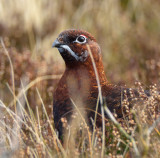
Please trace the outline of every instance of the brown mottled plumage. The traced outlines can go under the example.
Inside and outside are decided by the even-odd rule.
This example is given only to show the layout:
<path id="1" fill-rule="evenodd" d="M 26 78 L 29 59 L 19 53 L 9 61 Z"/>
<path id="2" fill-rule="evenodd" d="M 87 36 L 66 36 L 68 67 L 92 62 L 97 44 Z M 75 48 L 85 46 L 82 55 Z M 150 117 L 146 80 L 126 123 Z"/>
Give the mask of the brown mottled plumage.
<path id="1" fill-rule="evenodd" d="M 60 136 L 61 136 L 63 132 L 61 118 L 65 117 L 69 120 L 73 110 L 73 106 L 70 97 L 74 100 L 79 99 L 83 105 L 87 112 L 88 118 L 93 117 L 94 119 L 94 115 L 93 109 L 95 112 L 97 102 L 98 94 L 98 89 L 96 77 L 91 58 L 89 54 L 87 44 L 90 49 L 96 65 L 97 70 L 102 91 L 103 98 L 111 112 L 116 111 L 118 116 L 118 117 L 122 117 L 121 99 L 123 101 L 124 93 L 124 88 L 116 86 L 109 84 L 106 78 L 102 61 L 102 57 L 100 48 L 95 39 L 92 35 L 85 31 L 71 29 L 73 30 L 67 30 L 61 33 L 58 37 L 53 44 L 53 47 L 57 47 L 66 64 L 66 69 L 62 77 L 59 82 L 57 87 L 54 93 L 54 98 L 53 108 L 54 120 L 55 126 L 58 131 Z M 101 126 L 101 119 L 98 119 L 97 126 Z M 129 89 L 125 89 L 129 98 L 130 96 Z M 100 105 L 99 104 L 98 111 L 101 114 Z M 133 92 L 137 95 L 139 94 L 136 91 Z"/>

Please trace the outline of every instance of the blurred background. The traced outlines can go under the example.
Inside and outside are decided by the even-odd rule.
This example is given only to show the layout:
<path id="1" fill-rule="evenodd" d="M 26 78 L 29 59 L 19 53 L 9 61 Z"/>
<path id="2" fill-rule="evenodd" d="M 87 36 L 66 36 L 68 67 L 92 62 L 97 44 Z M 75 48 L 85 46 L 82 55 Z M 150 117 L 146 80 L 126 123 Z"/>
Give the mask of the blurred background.
<path id="1" fill-rule="evenodd" d="M 14 71 L 15 88 L 15 92 L 17 95 L 21 85 L 21 79 L 26 76 L 30 82 L 41 76 L 50 75 L 61 75 L 66 67 L 57 49 L 52 49 L 52 43 L 62 30 L 73 28 L 78 29 L 83 29 L 91 33 L 97 40 L 101 47 L 106 74 L 109 81 L 114 84 L 125 84 L 129 87 L 133 87 L 135 81 L 140 81 L 147 89 L 149 85 L 160 83 L 160 5 L 160 1 L 154 0 L 150 1 L 146 0 L 87 0 L 69 0 L 65 1 L 61 0 L 16 0 L 12 1 L 8 0 L 0 0 L 0 36 L 2 38 L 0 46 L 0 98 L 4 103 L 9 104 L 13 100 L 13 96 L 8 87 L 13 87 L 10 63 L 4 49 L 2 46 L 2 40 L 8 52 L 12 62 Z M 52 97 L 55 86 L 59 79 L 58 77 L 53 80 L 44 80 L 36 84 L 29 89 L 27 96 L 30 106 L 33 108 L 38 105 L 40 102 L 37 95 L 36 88 L 39 90 L 46 107 L 51 107 L 53 98 Z"/>

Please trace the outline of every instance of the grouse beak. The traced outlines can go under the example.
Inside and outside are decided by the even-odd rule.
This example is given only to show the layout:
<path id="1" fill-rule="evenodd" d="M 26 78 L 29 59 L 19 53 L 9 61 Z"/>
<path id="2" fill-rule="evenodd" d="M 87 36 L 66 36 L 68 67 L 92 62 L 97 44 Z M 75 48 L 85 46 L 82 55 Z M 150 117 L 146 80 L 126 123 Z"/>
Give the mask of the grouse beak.
<path id="1" fill-rule="evenodd" d="M 52 45 L 52 49 L 54 47 L 58 48 L 62 45 L 58 40 L 57 38 L 53 43 Z"/>

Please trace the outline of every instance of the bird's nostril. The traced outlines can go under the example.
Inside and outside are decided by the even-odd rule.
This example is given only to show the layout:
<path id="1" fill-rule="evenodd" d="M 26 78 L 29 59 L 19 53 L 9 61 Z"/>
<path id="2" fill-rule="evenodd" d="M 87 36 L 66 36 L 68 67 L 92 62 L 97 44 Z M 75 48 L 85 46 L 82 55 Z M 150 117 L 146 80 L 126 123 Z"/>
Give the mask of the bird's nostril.
<path id="1" fill-rule="evenodd" d="M 60 42 L 63 42 L 63 38 L 58 38 L 59 43 Z"/>
<path id="2" fill-rule="evenodd" d="M 56 47 L 59 48 L 61 44 L 57 39 L 53 42 L 52 47 Z"/>

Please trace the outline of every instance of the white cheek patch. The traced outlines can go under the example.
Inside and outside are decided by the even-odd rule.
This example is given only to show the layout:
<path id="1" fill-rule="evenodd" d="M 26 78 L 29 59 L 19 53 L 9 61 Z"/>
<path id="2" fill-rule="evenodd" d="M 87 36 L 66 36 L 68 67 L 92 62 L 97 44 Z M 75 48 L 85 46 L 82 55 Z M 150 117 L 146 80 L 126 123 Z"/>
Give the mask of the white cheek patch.
<path id="1" fill-rule="evenodd" d="M 75 53 L 75 52 L 72 51 L 68 45 L 61 45 L 61 47 L 65 49 L 66 49 L 78 62 L 79 58 Z"/>
<path id="2" fill-rule="evenodd" d="M 82 56 L 77 56 L 75 52 L 74 53 L 68 45 L 61 45 L 61 49 L 62 48 L 68 51 L 77 61 L 81 61 L 82 62 L 86 60 L 88 56 L 88 52 L 86 51 L 82 52 L 81 55 Z"/>

